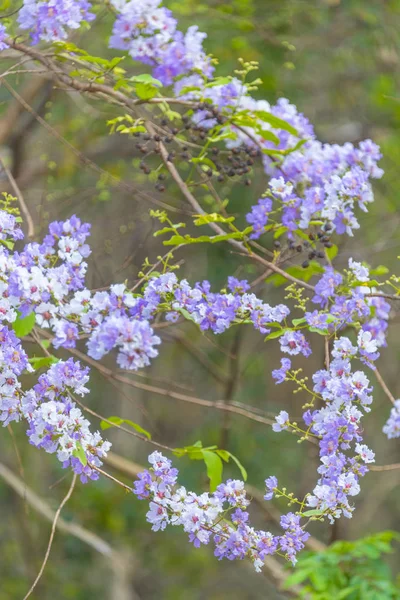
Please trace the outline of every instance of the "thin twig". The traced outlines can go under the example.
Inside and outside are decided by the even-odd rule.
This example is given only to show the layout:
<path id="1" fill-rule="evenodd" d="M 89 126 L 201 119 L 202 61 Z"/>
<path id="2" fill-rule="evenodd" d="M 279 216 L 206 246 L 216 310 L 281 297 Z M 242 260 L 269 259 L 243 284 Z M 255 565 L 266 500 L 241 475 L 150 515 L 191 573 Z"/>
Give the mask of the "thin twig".
<path id="1" fill-rule="evenodd" d="M 392 403 L 393 404 L 395 404 L 395 398 L 391 392 L 386 384 L 377 368 L 375 368 L 374 371 L 375 375 L 383 390 L 386 395 Z"/>
<path id="2" fill-rule="evenodd" d="M 5 164 L 3 160 L 0 155 L 0 164 L 18 200 L 22 212 L 28 227 L 27 237 L 31 240 L 34 236 L 35 230 L 33 220 L 20 190 L 16 181 L 11 172 Z"/>
<path id="3" fill-rule="evenodd" d="M 55 513 L 51 507 L 31 489 L 8 468 L 4 464 L 0 463 L 0 477 L 25 501 L 39 514 L 50 522 L 54 522 Z M 56 524 L 56 528 L 60 531 L 71 535 L 87 544 L 102 555 L 111 556 L 114 552 L 107 542 L 100 538 L 95 534 L 87 530 L 78 524 L 70 521 L 66 521 L 60 517 Z"/>
<path id="4" fill-rule="evenodd" d="M 330 356 L 329 341 L 329 337 L 327 336 L 326 335 L 324 339 L 325 353 L 325 367 L 328 371 L 330 367 Z"/>
<path id="5" fill-rule="evenodd" d="M 51 533 L 46 552 L 42 565 L 38 574 L 34 582 L 26 595 L 25 594 L 24 600 L 26 600 L 30 596 L 37 585 L 43 573 L 49 557 L 54 537 L 58 519 L 62 510 L 64 506 L 70 498 L 73 492 L 77 478 L 77 474 L 74 474 L 70 487 L 66 495 L 62 501 L 58 509 L 55 514 L 52 525 Z"/>
<path id="6" fill-rule="evenodd" d="M 393 470 L 400 469 L 400 463 L 393 463 L 395 464 L 381 465 L 370 465 L 368 466 L 369 470 L 374 471 L 380 472 L 385 471 L 389 471 Z"/>

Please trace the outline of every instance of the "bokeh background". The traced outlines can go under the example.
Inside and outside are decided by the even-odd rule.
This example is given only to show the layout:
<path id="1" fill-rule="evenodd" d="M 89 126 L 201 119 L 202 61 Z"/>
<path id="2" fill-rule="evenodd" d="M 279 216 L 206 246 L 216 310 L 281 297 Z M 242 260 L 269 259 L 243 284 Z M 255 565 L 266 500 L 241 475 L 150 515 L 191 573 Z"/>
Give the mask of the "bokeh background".
<path id="1" fill-rule="evenodd" d="M 338 267 L 344 266 L 350 256 L 395 270 L 400 249 L 400 199 L 399 194 L 400 128 L 400 0 L 230 0 L 187 0 L 165 3 L 179 16 L 182 30 L 195 23 L 208 34 L 206 49 L 219 58 L 218 74 L 233 73 L 239 57 L 260 62 L 259 75 L 263 82 L 256 95 L 273 103 L 280 97 L 289 98 L 312 122 L 321 141 L 342 143 L 371 138 L 382 146 L 385 177 L 373 186 L 377 197 L 368 214 L 360 215 L 361 228 L 354 239 L 339 239 Z M 51 128 L 46 129 L 1 85 L 0 90 L 0 151 L 10 165 L 35 220 L 37 240 L 45 233 L 48 222 L 75 214 L 93 223 L 88 287 L 95 290 L 114 282 L 135 281 L 147 256 L 152 263 L 163 250 L 160 240 L 152 236 L 158 224 L 148 216 L 151 205 L 135 189 L 182 208 L 182 198 L 171 183 L 162 197 L 138 168 L 141 159 L 132 140 L 109 135 L 105 122 L 114 115 L 110 107 L 89 101 L 73 92 L 65 94 L 40 77 L 28 74 L 6 79 Z M 317 458 L 313 447 L 299 446 L 293 436 L 273 433 L 269 426 L 235 415 L 229 415 L 185 401 L 183 396 L 250 404 L 271 415 L 287 408 L 292 416 L 300 413 L 301 401 L 286 384 L 276 388 L 269 374 L 279 363 L 276 341 L 263 345 L 263 338 L 248 327 L 219 336 L 201 335 L 191 322 L 158 329 L 163 341 L 159 356 L 145 372 L 124 374 L 117 369 L 113 356 L 103 363 L 113 371 L 111 377 L 92 370 L 89 405 L 103 415 L 118 415 L 141 424 L 156 439 L 172 447 L 188 445 L 200 439 L 204 445 L 216 444 L 234 453 L 247 468 L 249 484 L 262 492 L 264 479 L 272 474 L 299 496 L 315 482 Z M 94 533 L 113 549 L 105 556 L 74 536 L 58 531 L 45 573 L 34 597 L 44 600 L 56 599 L 140 600 L 200 600 L 282 598 L 268 574 L 256 575 L 247 563 L 216 562 L 211 549 L 196 550 L 189 545 L 183 532 L 152 533 L 145 521 L 146 505 L 106 480 L 78 486 L 62 517 Z M 51 524 L 0 476 L 0 600 L 22 599 L 39 568 L 48 540 Z M 317 525 L 312 532 L 325 544 L 337 539 L 353 539 L 383 529 L 400 529 L 400 471 L 370 473 L 364 480 L 353 519 L 333 527 Z M 37 504 L 55 510 L 70 484 L 55 458 L 29 447 L 21 425 L 0 431 L 0 461 L 38 495 Z M 223 247 L 198 245 L 178 255 L 179 275 L 193 282 L 206 277 L 218 290 L 232 273 L 253 280 L 261 272 Z M 373 412 L 363 420 L 367 442 L 376 450 L 378 464 L 400 462 L 399 441 L 388 442 L 380 431 L 391 409 L 388 400 L 376 386 Z M 399 320 L 394 305 L 389 345 L 380 358 L 380 369 L 395 397 L 400 397 L 399 364 Z M 244 215 L 266 185 L 261 171 L 256 170 L 251 187 L 221 188 L 222 198 L 229 193 L 233 213 Z M 138 465 L 144 465 L 151 447 L 117 431 L 108 431 L 115 453 Z M 112 24 L 106 12 L 89 33 L 75 35 L 75 43 L 100 56 L 106 52 L 103 41 Z M 198 490 L 207 486 L 204 464 L 176 458 L 183 484 Z M 260 283 L 256 292 L 271 304 L 282 300 L 283 291 Z M 274 510 L 268 511 L 255 507 L 254 520 L 260 526 L 274 528 Z M 323 366 L 323 353 L 316 343 L 312 357 L 303 364 L 308 374 Z M 131 187 L 124 188 L 82 160 L 82 155 Z M 133 479 L 120 461 L 119 466 L 107 469 L 129 484 Z M 234 465 L 224 469 L 226 477 L 240 475 Z M 400 555 L 398 550 L 390 560 L 395 574 Z M 133 74 L 140 72 L 131 61 L 123 63 Z M 0 59 L 4 72 L 12 59 Z M 60 136 L 79 151 L 73 152 Z M 285 510 L 278 502 L 273 509 Z"/>

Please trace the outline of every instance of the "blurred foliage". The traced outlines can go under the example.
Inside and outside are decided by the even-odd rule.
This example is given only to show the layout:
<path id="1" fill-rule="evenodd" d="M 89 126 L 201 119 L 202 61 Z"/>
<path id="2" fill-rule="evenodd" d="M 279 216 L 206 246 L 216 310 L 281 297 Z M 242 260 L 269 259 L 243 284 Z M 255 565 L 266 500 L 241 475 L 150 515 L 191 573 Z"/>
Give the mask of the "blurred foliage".
<path id="1" fill-rule="evenodd" d="M 304 553 L 300 558 L 294 574 L 290 575 L 285 582 L 285 588 L 290 588 L 294 585 L 302 583 L 303 589 L 300 596 L 316 600 L 330 600 L 334 598 L 338 600 L 392 600 L 400 598 L 400 586 L 395 584 L 392 580 L 390 570 L 384 560 L 384 555 L 393 552 L 391 542 L 400 538 L 395 532 L 387 531 L 375 535 L 360 539 L 354 542 L 335 542 L 326 551 Z"/>

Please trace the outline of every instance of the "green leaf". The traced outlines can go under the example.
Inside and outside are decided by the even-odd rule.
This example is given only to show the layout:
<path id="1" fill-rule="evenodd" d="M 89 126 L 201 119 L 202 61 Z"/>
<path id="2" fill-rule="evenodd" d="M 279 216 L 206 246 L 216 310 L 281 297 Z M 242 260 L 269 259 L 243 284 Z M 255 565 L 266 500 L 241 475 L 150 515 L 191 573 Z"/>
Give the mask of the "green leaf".
<path id="1" fill-rule="evenodd" d="M 247 481 L 247 472 L 246 470 L 236 456 L 235 456 L 229 452 L 227 452 L 232 459 L 236 464 L 239 469 L 241 474 L 244 481 Z"/>
<path id="2" fill-rule="evenodd" d="M 260 126 L 257 130 L 258 135 L 262 137 L 264 140 L 273 142 L 274 144 L 278 145 L 280 141 L 277 135 L 272 132 L 268 130 L 262 129 Z"/>
<path id="3" fill-rule="evenodd" d="M 114 426 L 119 426 L 125 424 L 131 427 L 144 436 L 151 440 L 151 435 L 148 431 L 144 429 L 139 425 L 128 419 L 124 419 L 117 416 L 110 416 L 106 421 L 102 420 L 100 423 L 101 430 L 105 430 Z"/>
<path id="4" fill-rule="evenodd" d="M 331 261 L 337 256 L 338 252 L 338 246 L 333 244 L 331 248 L 326 248 L 325 250 L 326 254 Z"/>
<path id="5" fill-rule="evenodd" d="M 29 359 L 29 362 L 35 370 L 38 370 L 43 367 L 47 367 L 60 361 L 58 360 L 61 360 L 54 356 L 47 356 L 45 357 L 33 357 Z"/>
<path id="6" fill-rule="evenodd" d="M 80 441 L 77 441 L 77 445 L 76 449 L 72 453 L 74 457 L 78 458 L 82 465 L 85 466 L 87 465 L 87 459 L 85 451 Z"/>
<path id="7" fill-rule="evenodd" d="M 162 82 L 148 74 L 139 74 L 141 75 L 136 75 L 130 78 L 129 80 L 134 82 L 138 82 L 150 85 L 152 86 L 161 87 L 163 86 Z"/>
<path id="8" fill-rule="evenodd" d="M 154 98 L 157 94 L 157 88 L 153 86 L 146 84 L 141 83 L 137 83 L 135 86 L 135 90 L 136 94 L 140 99 L 144 100 L 148 100 Z"/>
<path id="9" fill-rule="evenodd" d="M 320 329 L 315 327 L 309 327 L 308 330 L 313 333 L 316 333 L 323 336 L 329 335 L 329 331 L 324 329 Z"/>
<path id="10" fill-rule="evenodd" d="M 287 131 L 293 135 L 298 137 L 298 131 L 291 125 L 282 119 L 278 118 L 270 112 L 257 110 L 253 112 L 263 121 L 268 123 L 274 127 L 274 128 L 283 130 Z"/>
<path id="11" fill-rule="evenodd" d="M 297 326 L 306 322 L 306 321 L 305 317 L 297 319 L 292 319 L 292 324 L 297 327 Z"/>
<path id="12" fill-rule="evenodd" d="M 35 314 L 36 313 L 32 312 L 25 317 L 18 316 L 12 325 L 14 332 L 17 337 L 21 338 L 29 334 L 33 329 L 35 325 Z"/>
<path id="13" fill-rule="evenodd" d="M 277 338 L 281 336 L 285 333 L 286 330 L 284 329 L 277 331 L 271 333 L 265 337 L 264 341 Z"/>
<path id="14" fill-rule="evenodd" d="M 214 452 L 202 449 L 202 453 L 207 471 L 207 475 L 210 480 L 210 491 L 214 492 L 217 487 L 221 482 L 222 480 L 223 464 L 221 458 Z"/>
<path id="15" fill-rule="evenodd" d="M 214 79 L 209 83 L 208 83 L 204 86 L 205 88 L 209 88 L 217 86 L 229 84 L 231 82 L 232 78 L 233 77 L 226 76 L 224 77 L 217 77 Z"/>
<path id="16" fill-rule="evenodd" d="M 274 239 L 277 239 L 283 235 L 288 229 L 286 226 L 282 226 L 275 230 L 274 235 Z"/>
<path id="17" fill-rule="evenodd" d="M 375 268 L 370 270 L 370 274 L 374 276 L 381 276 L 386 274 L 389 273 L 389 268 L 383 265 L 379 265 L 379 266 Z"/>
<path id="18" fill-rule="evenodd" d="M 236 217 L 225 217 L 217 213 L 211 213 L 209 214 L 199 215 L 194 221 L 194 225 L 199 226 L 211 223 L 230 223 L 234 221 Z"/>
<path id="19" fill-rule="evenodd" d="M 311 509 L 313 510 L 309 510 L 302 513 L 302 516 L 308 517 L 315 516 L 319 516 L 323 514 L 324 512 L 323 510 L 319 509 Z"/>

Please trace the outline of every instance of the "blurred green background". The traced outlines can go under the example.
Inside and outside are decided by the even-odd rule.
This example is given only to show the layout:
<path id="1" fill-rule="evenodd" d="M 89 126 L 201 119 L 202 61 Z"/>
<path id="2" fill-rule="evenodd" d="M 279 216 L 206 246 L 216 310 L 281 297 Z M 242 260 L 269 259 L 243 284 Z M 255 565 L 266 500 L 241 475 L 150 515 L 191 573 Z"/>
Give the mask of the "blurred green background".
<path id="1" fill-rule="evenodd" d="M 376 199 L 368 214 L 360 215 L 361 228 L 354 239 L 341 239 L 337 266 L 344 266 L 349 256 L 394 269 L 400 249 L 400 203 L 398 178 L 400 149 L 400 1 L 394 0 L 234 0 L 229 2 L 189 0 L 165 3 L 178 15 L 183 30 L 194 23 L 208 33 L 205 48 L 219 59 L 218 74 L 233 73 L 238 57 L 259 61 L 262 83 L 256 95 L 273 103 L 280 97 L 287 97 L 313 122 L 319 139 L 333 143 L 356 142 L 369 137 L 381 145 L 385 177 L 375 185 Z M 299 416 L 301 403 L 287 384 L 275 388 L 270 373 L 279 363 L 276 342 L 264 346 L 262 336 L 249 329 L 231 331 L 218 338 L 200 334 L 190 322 L 158 331 L 163 339 L 160 355 L 146 371 L 126 376 L 133 384 L 107 379 L 92 370 L 89 405 L 104 415 L 117 415 L 134 420 L 153 433 L 154 438 L 170 446 L 184 446 L 201 439 L 204 445 L 217 444 L 235 454 L 247 468 L 251 485 L 262 491 L 264 478 L 273 474 L 298 496 L 305 493 L 315 483 L 317 458 L 314 447 L 299 446 L 293 436 L 274 434 L 268 426 L 235 415 L 229 416 L 167 396 L 170 391 L 199 398 L 247 403 L 273 414 L 284 408 Z M 103 555 L 75 537 L 58 531 L 46 570 L 35 597 L 40 599 L 199 600 L 283 598 L 267 572 L 258 576 L 247 563 L 218 562 L 207 547 L 197 551 L 188 544 L 184 533 L 173 530 L 153 534 L 145 520 L 146 505 L 105 479 L 76 489 L 62 516 L 101 537 L 113 550 L 113 555 Z M 16 101 L 0 86 L 0 143 L 35 219 L 38 240 L 50 221 L 76 214 L 93 224 L 88 285 L 93 289 L 124 280 L 134 281 L 146 257 L 153 263 L 163 247 L 152 235 L 157 225 L 148 215 L 150 206 L 135 193 L 123 191 L 88 166 L 24 110 L 8 132 L 6 125 Z M 92 103 L 74 93 L 65 94 L 29 74 L 8 79 L 52 128 L 101 168 L 160 199 L 179 206 L 182 199 L 171 184 L 162 198 L 138 168 L 140 157 L 132 141 L 109 135 L 105 122 L 114 114 L 108 106 Z M 38 571 L 48 540 L 51 525 L 0 477 L 0 600 L 22 599 Z M 385 529 L 399 529 L 400 499 L 400 469 L 366 476 L 353 520 L 313 528 L 314 535 L 324 543 L 339 539 L 350 540 Z M 14 425 L 12 433 L 4 428 L 0 438 L 0 459 L 55 510 L 69 485 L 55 458 L 29 447 L 22 426 Z M 222 247 L 203 247 L 199 244 L 176 256 L 181 262 L 179 274 L 193 282 L 206 277 L 218 289 L 231 273 L 254 280 L 261 272 Z M 380 432 L 391 406 L 377 386 L 373 412 L 364 419 L 366 441 L 377 452 L 377 465 L 400 462 L 399 441 L 388 442 Z M 380 360 L 380 369 L 395 398 L 400 396 L 398 369 L 400 349 L 398 317 L 394 311 L 388 345 Z M 151 447 L 115 431 L 109 432 L 115 453 L 143 466 Z M 260 169 L 250 188 L 238 187 L 220 191 L 230 196 L 233 213 L 244 214 L 266 184 Z M 111 18 L 105 14 L 88 33 L 78 33 L 74 43 L 104 56 L 104 38 L 110 30 Z M 208 485 L 203 465 L 176 458 L 183 484 L 198 490 Z M 282 291 L 260 285 L 256 292 L 272 304 L 282 300 Z M 313 356 L 303 365 L 309 374 L 323 365 L 322 349 L 315 346 Z M 255 508 L 254 523 L 266 529 L 275 527 L 272 515 Z M 395 576 L 400 555 L 398 550 L 389 561 Z M 142 384 L 157 386 L 168 394 L 148 392 Z M 235 466 L 227 465 L 224 475 L 239 477 Z M 109 467 L 110 471 L 129 484 L 131 477 Z M 103 363 L 120 375 L 112 356 Z M 139 73 L 135 64 L 126 60 L 123 67 Z"/>

